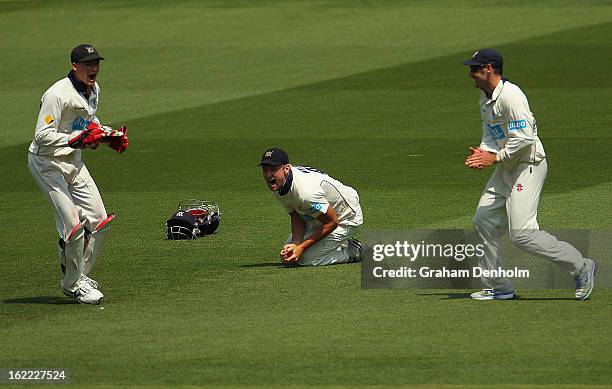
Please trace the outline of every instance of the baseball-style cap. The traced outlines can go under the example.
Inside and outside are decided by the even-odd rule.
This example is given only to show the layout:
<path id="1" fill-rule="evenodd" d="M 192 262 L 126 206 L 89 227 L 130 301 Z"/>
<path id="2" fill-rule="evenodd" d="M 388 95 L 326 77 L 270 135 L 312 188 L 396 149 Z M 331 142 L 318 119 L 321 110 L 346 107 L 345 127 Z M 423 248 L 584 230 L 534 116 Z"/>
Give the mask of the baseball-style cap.
<path id="1" fill-rule="evenodd" d="M 489 48 L 485 48 L 475 52 L 469 60 L 463 62 L 464 65 L 476 66 L 481 65 L 491 64 L 497 67 L 503 67 L 503 58 L 501 54 L 497 51 Z"/>
<path id="2" fill-rule="evenodd" d="M 260 164 L 258 166 L 266 165 L 275 166 L 289 164 L 289 159 L 287 153 L 283 150 L 279 148 L 274 147 L 266 150 L 262 155 Z"/>
<path id="3" fill-rule="evenodd" d="M 89 44 L 80 44 L 72 49 L 71 56 L 71 62 L 76 63 L 85 62 L 93 60 L 105 60 L 100 55 L 93 45 Z"/>

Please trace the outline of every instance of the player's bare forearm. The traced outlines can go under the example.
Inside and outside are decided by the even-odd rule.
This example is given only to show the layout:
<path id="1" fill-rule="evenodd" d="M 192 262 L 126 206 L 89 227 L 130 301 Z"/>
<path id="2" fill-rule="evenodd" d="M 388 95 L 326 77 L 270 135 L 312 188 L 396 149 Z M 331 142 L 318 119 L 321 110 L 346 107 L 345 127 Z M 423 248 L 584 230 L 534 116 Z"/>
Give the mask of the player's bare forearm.
<path id="1" fill-rule="evenodd" d="M 306 222 L 297 214 L 298 213 L 294 211 L 290 214 L 291 218 L 292 242 L 295 244 L 299 244 L 303 241 L 306 229 Z"/>
<path id="2" fill-rule="evenodd" d="M 328 235 L 339 225 L 335 222 L 331 221 L 329 223 L 323 224 L 311 235 L 306 239 L 299 244 L 299 245 L 304 251 Z"/>
<path id="3" fill-rule="evenodd" d="M 482 168 L 494 165 L 497 161 L 495 153 L 489 152 L 479 148 L 469 147 L 470 155 L 466 159 L 464 163 L 467 167 L 478 170 L 482 169 Z"/>
<path id="4" fill-rule="evenodd" d="M 297 261 L 303 250 L 298 245 L 303 241 L 306 229 L 306 222 L 297 214 L 298 213 L 294 211 L 290 213 L 291 220 L 292 242 L 284 245 L 280 252 L 280 257 L 283 262 L 289 263 Z"/>
<path id="5" fill-rule="evenodd" d="M 317 219 L 323 224 L 315 230 L 310 236 L 298 244 L 290 244 L 286 245 L 281 252 L 281 257 L 283 261 L 288 263 L 297 261 L 303 252 L 316 243 L 331 233 L 338 225 L 338 220 L 336 215 L 332 208 L 329 206 L 327 212 L 318 216 Z"/>
<path id="6" fill-rule="evenodd" d="M 318 228 L 317 228 L 313 234 L 299 244 L 305 251 L 307 249 L 319 241 L 324 238 L 337 228 L 338 224 L 337 214 L 329 206 L 325 214 L 321 214 L 316 218 L 323 224 Z"/>

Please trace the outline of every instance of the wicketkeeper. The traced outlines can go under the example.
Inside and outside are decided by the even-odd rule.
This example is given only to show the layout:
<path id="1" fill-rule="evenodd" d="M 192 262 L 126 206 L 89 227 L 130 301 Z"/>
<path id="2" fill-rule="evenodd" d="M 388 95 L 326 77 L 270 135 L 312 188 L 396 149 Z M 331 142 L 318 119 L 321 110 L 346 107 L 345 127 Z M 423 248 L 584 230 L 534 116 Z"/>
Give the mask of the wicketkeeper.
<path id="1" fill-rule="evenodd" d="M 260 162 L 264 179 L 277 200 L 289 213 L 291 225 L 291 234 L 280 252 L 281 261 L 287 265 L 297 265 L 308 266 L 360 262 L 362 254 L 362 244 L 351 236 L 363 222 L 363 218 L 358 195 L 356 190 L 318 170 L 308 167 L 290 165 L 287 153 L 279 148 L 270 148 L 264 152 Z"/>
<path id="2" fill-rule="evenodd" d="M 95 149 L 103 142 L 120 154 L 128 148 L 127 127 L 116 130 L 102 125 L 96 115 L 100 92 L 96 79 L 100 68 L 100 61 L 104 59 L 91 44 L 80 44 L 71 51 L 72 68 L 68 75 L 51 86 L 42 96 L 34 140 L 29 146 L 28 165 L 33 178 L 46 196 L 55 211 L 56 227 L 60 237 L 58 247 L 61 264 L 61 287 L 64 294 L 77 299 L 82 303 L 99 304 L 103 296 L 96 281 L 88 276 L 95 264 L 97 255 L 106 237 L 113 215 L 107 215 L 102 199 L 96 185 L 81 158 L 81 149 Z"/>

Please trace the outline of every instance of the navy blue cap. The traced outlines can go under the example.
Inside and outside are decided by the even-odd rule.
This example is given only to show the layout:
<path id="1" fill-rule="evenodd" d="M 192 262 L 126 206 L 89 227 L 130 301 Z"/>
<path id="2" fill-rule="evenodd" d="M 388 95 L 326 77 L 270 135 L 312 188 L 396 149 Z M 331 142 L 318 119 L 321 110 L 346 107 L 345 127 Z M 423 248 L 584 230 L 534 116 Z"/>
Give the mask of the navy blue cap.
<path id="1" fill-rule="evenodd" d="M 84 43 L 86 44 L 81 44 L 73 48 L 71 52 L 71 63 L 78 63 L 85 62 L 93 60 L 105 60 L 98 52 L 93 45 Z"/>
<path id="2" fill-rule="evenodd" d="M 493 49 L 489 48 L 485 48 L 475 52 L 469 60 L 463 62 L 464 65 L 476 66 L 481 65 L 491 64 L 497 67 L 503 67 L 503 56 L 497 51 Z"/>
<path id="3" fill-rule="evenodd" d="M 262 155 L 260 164 L 258 166 L 264 165 L 277 166 L 282 165 L 289 164 L 289 159 L 287 153 L 283 150 L 277 147 L 273 147 L 266 150 Z"/>

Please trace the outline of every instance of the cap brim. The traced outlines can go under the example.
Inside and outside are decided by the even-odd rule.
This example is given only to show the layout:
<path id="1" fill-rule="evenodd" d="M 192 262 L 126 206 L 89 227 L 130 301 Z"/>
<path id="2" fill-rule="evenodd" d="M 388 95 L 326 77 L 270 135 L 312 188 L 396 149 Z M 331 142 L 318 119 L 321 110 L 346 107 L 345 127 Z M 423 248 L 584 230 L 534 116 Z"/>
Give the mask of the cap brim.
<path id="1" fill-rule="evenodd" d="M 86 62 L 94 60 L 104 60 L 104 58 L 96 54 L 88 56 L 87 56 L 81 59 L 76 63 L 79 63 Z"/>
<path id="2" fill-rule="evenodd" d="M 463 65 L 474 66 L 479 65 L 483 65 L 482 63 L 474 60 L 469 60 L 462 62 Z"/>
<path id="3" fill-rule="evenodd" d="M 263 160 L 257 165 L 260 166 L 266 165 L 273 166 L 277 166 L 284 165 L 284 163 L 277 161 L 273 161 Z"/>

